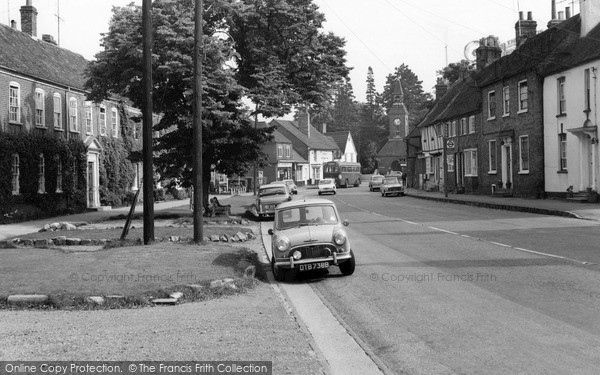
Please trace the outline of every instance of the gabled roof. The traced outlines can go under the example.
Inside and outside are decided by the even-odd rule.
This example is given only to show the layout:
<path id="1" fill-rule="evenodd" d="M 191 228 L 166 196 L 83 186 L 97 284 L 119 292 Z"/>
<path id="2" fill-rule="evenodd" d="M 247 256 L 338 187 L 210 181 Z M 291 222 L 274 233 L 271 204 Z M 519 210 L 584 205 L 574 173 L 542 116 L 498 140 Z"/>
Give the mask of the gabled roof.
<path id="1" fill-rule="evenodd" d="M 316 128 L 311 126 L 310 137 L 298 128 L 296 121 L 276 119 L 269 124 L 277 126 L 277 128 L 289 133 L 289 134 L 297 139 L 306 146 L 313 150 L 339 150 L 338 146 L 327 137 L 320 133 Z"/>
<path id="2" fill-rule="evenodd" d="M 437 101 L 418 126 L 418 127 L 429 126 L 441 122 L 449 121 L 453 119 L 479 111 L 481 108 L 481 94 L 476 82 L 471 76 L 467 76 L 458 80 L 451 85 L 443 96 Z"/>
<path id="3" fill-rule="evenodd" d="M 344 152 L 348 141 L 348 137 L 349 131 L 339 131 L 335 132 L 328 132 L 324 134 L 330 138 L 335 142 L 342 152 Z"/>
<path id="4" fill-rule="evenodd" d="M 600 24 L 594 28 L 584 37 L 580 37 L 581 23 L 581 16 L 577 15 L 568 20 L 574 19 L 572 23 L 564 25 L 566 21 L 557 26 L 559 32 L 566 34 L 562 41 L 548 57 L 545 62 L 540 65 L 539 72 L 544 76 L 567 70 L 594 60 L 600 59 Z M 564 27 L 571 26 L 567 29 Z"/>
<path id="5" fill-rule="evenodd" d="M 396 139 L 389 139 L 382 148 L 377 154 L 378 157 L 384 157 L 388 156 L 393 157 L 397 157 L 404 154 L 406 150 L 406 146 L 401 138 Z"/>
<path id="6" fill-rule="evenodd" d="M 5 25 L 0 24 L 0 69 L 4 69 L 36 79 L 74 88 L 83 91 L 85 81 L 84 72 L 87 66 L 88 62 L 83 56 L 39 39 Z"/>

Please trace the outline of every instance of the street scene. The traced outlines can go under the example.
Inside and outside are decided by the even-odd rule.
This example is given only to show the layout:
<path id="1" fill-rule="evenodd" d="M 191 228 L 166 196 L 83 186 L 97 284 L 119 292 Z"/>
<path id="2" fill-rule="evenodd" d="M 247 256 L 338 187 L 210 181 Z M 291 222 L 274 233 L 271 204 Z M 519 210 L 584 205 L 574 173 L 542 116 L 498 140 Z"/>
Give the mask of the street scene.
<path id="1" fill-rule="evenodd" d="M 597 75 L 600 64 L 600 1 L 522 0 L 508 4 L 494 0 L 451 2 L 324 0 L 112 0 L 107 2 L 56 0 L 12 0 L 0 6 L 0 192 L 0 373 L 129 374 L 597 374 L 600 361 L 600 202 L 597 195 L 600 160 Z"/>

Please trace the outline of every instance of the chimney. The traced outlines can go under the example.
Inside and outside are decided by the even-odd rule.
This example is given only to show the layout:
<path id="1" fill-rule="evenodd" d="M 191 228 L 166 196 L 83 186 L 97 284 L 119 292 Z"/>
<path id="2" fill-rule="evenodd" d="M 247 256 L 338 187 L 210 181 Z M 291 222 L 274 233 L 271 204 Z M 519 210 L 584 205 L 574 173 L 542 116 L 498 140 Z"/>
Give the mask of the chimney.
<path id="1" fill-rule="evenodd" d="M 36 8 L 32 6 L 32 0 L 27 0 L 25 6 L 20 7 L 22 31 L 23 32 L 35 37 L 37 36 L 37 12 Z"/>
<path id="2" fill-rule="evenodd" d="M 17 29 L 17 22 L 15 20 L 11 20 L 11 28 L 13 29 Z"/>
<path id="3" fill-rule="evenodd" d="M 52 35 L 47 34 L 43 34 L 42 36 L 42 40 L 48 43 L 55 45 L 57 45 L 57 43 L 55 39 L 54 39 Z"/>
<path id="4" fill-rule="evenodd" d="M 485 38 L 481 38 L 479 42 L 479 46 L 476 50 L 476 66 L 477 70 L 482 69 L 496 60 L 501 57 L 502 50 L 499 46 L 498 37 L 492 36 L 491 35 Z"/>
<path id="5" fill-rule="evenodd" d="M 590 31 L 600 23 L 600 3 L 596 0 L 580 0 L 581 29 L 581 33 L 580 36 L 583 37 L 587 36 Z"/>
<path id="6" fill-rule="evenodd" d="M 566 14 L 565 18 L 567 19 L 571 18 L 571 9 L 570 7 L 566 7 L 565 10 L 565 14 Z"/>
<path id="7" fill-rule="evenodd" d="M 308 112 L 308 110 L 304 109 L 299 112 L 298 117 L 298 126 L 299 130 L 305 133 L 310 139 L 310 116 Z"/>
<path id="8" fill-rule="evenodd" d="M 324 135 L 327 131 L 327 125 L 328 124 L 324 123 L 322 125 L 322 132 Z"/>
<path id="9" fill-rule="evenodd" d="M 519 12 L 519 21 L 515 24 L 516 38 L 516 48 L 518 48 L 529 38 L 534 37 L 537 33 L 537 22 L 532 19 L 532 13 L 530 10 L 527 15 L 527 21 L 523 17 L 523 12 Z"/>
<path id="10" fill-rule="evenodd" d="M 435 86 L 435 100 L 438 100 L 443 97 L 446 93 L 448 89 L 448 84 L 443 80 L 438 78 L 438 82 Z"/>

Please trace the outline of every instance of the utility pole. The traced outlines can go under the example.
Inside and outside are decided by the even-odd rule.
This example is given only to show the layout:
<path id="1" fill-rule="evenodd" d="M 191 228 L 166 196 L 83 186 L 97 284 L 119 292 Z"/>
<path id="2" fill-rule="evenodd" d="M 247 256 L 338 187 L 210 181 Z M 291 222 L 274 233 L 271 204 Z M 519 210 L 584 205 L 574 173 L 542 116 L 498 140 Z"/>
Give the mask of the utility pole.
<path id="1" fill-rule="evenodd" d="M 202 22 L 202 14 L 203 0 L 196 0 L 195 5 L 195 27 L 194 50 L 194 91 L 193 118 L 194 140 L 194 160 L 193 191 L 194 211 L 193 215 L 194 227 L 194 242 L 199 245 L 203 240 L 203 209 L 202 158 L 202 57 L 201 50 L 203 41 Z"/>
<path id="2" fill-rule="evenodd" d="M 257 170 L 257 162 L 255 159 L 254 163 L 253 174 L 253 195 L 256 196 L 257 192 L 258 171 Z M 258 104 L 256 104 L 254 120 L 254 126 L 255 130 L 257 129 L 258 125 Z"/>
<path id="3" fill-rule="evenodd" d="M 154 242 L 154 204 L 153 189 L 154 185 L 153 164 L 152 136 L 153 132 L 153 112 L 152 89 L 153 84 L 152 77 L 152 56 L 151 52 L 152 36 L 152 24 L 151 20 L 152 8 L 152 0 L 143 0 L 142 9 L 143 65 L 143 82 L 145 101 L 142 117 L 143 117 L 143 148 L 142 152 L 143 156 L 143 196 L 144 244 L 147 245 Z"/>

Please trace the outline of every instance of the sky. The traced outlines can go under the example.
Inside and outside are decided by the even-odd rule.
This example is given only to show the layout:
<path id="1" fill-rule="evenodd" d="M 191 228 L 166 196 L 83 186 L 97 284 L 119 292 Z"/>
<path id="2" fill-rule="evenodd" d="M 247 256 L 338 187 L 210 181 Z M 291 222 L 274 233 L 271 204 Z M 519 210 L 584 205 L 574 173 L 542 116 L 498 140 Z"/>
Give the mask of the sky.
<path id="1" fill-rule="evenodd" d="M 372 66 L 377 91 L 381 92 L 387 76 L 393 73 L 396 67 L 405 64 L 423 81 L 423 90 L 433 93 L 438 71 L 448 64 L 465 58 L 465 47 L 471 42 L 490 35 L 498 36 L 501 43 L 515 38 L 515 26 L 521 10 L 527 18 L 527 12 L 531 11 L 539 31 L 545 30 L 551 17 L 551 0 L 313 0 L 325 16 L 324 31 L 330 31 L 346 40 L 347 65 L 352 68 L 350 76 L 356 100 L 365 101 L 366 82 L 368 67 Z M 52 34 L 56 40 L 60 39 L 60 46 L 78 53 L 91 60 L 100 49 L 100 33 L 107 32 L 113 6 L 124 6 L 132 2 L 140 5 L 142 0 L 31 0 L 38 11 L 38 38 L 43 34 Z M 19 8 L 25 4 L 27 0 L 0 0 L 0 23 L 8 24 L 13 18 L 21 28 Z M 570 6 L 572 15 L 579 13 L 578 0 L 555 0 L 557 13 Z M 59 31 L 57 14 L 61 16 L 59 39 Z"/>

